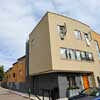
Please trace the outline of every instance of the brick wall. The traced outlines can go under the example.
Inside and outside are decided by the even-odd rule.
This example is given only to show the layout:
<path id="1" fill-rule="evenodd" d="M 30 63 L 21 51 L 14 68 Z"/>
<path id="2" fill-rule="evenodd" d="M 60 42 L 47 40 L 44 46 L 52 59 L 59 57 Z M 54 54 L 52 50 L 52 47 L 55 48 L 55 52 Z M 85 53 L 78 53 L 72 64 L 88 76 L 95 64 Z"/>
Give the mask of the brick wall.
<path id="1" fill-rule="evenodd" d="M 24 56 L 20 58 L 19 58 L 16 63 L 14 63 L 12 67 L 5 73 L 5 81 L 8 82 L 15 82 L 16 83 L 25 82 L 26 78 L 26 57 Z"/>

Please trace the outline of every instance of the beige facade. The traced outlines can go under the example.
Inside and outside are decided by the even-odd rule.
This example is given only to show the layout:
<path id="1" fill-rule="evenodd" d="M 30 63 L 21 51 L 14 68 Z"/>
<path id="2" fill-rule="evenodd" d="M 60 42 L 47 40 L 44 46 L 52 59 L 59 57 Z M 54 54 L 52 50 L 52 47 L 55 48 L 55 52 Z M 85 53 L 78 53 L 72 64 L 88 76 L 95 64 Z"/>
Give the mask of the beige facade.
<path id="1" fill-rule="evenodd" d="M 48 16 L 45 16 L 41 21 L 35 28 L 32 32 L 29 37 L 29 51 L 30 49 L 29 54 L 29 71 L 30 75 L 39 73 L 49 71 L 53 70 L 52 69 L 51 54 L 50 40 L 49 27 L 48 27 L 49 25 L 48 20 Z"/>
<path id="2" fill-rule="evenodd" d="M 69 72 L 88 73 L 94 73 L 96 84 L 98 87 L 97 76 L 100 76 L 99 66 L 100 64 L 98 61 L 98 56 L 96 48 L 95 43 L 91 34 L 92 34 L 92 29 L 87 25 L 76 20 L 60 15 L 53 13 L 48 12 L 41 20 L 35 28 L 31 33 L 29 37 L 29 74 L 32 75 L 43 73 L 58 72 Z M 66 48 L 70 48 L 76 50 L 90 52 L 94 55 L 93 56 L 94 61 L 81 61 L 69 59 L 61 59 L 60 50 L 61 47 Z M 64 35 L 64 40 L 61 40 L 59 34 L 57 26 L 61 25 L 60 26 L 66 25 L 66 29 L 67 31 L 65 37 Z M 92 37 L 91 38 L 89 46 L 87 46 L 86 41 L 84 38 L 84 34 L 86 33 L 88 34 Z M 76 39 L 74 32 L 75 30 L 79 30 L 81 33 L 81 39 Z"/>

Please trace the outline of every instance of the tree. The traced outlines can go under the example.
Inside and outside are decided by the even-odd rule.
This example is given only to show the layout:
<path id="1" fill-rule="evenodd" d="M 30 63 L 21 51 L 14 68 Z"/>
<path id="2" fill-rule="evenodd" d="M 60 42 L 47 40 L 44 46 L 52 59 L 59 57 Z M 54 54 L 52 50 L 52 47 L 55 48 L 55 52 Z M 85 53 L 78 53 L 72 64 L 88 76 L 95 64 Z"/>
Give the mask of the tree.
<path id="1" fill-rule="evenodd" d="M 0 81 L 2 81 L 4 77 L 4 66 L 0 66 Z"/>

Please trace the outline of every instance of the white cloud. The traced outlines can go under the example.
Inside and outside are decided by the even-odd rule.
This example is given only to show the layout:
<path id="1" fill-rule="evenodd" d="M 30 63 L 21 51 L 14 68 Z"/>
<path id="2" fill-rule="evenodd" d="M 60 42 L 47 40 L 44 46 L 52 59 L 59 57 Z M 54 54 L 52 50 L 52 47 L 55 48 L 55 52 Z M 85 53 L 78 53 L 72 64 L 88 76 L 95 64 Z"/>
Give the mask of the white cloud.
<path id="1" fill-rule="evenodd" d="M 84 22 L 89 25 L 95 30 L 98 32 L 100 32 L 100 29 L 98 28 L 100 24 L 99 21 L 100 15 L 99 10 L 100 12 L 100 2 L 97 1 L 99 0 L 86 0 L 88 1 L 82 0 L 62 0 L 64 1 L 60 0 L 54 0 L 55 2 L 56 10 L 57 8 L 58 12 L 67 16 L 69 16 L 76 19 L 81 21 Z"/>
<path id="2" fill-rule="evenodd" d="M 12 62 L 17 61 L 14 59 L 16 59 L 21 56 L 24 55 L 25 51 L 25 44 L 26 40 L 28 37 L 29 32 L 31 32 L 36 22 L 35 23 L 35 19 L 33 15 L 32 17 L 30 10 L 31 10 L 31 7 L 30 7 L 25 4 L 22 3 L 24 3 L 24 0 L 23 1 L 23 2 L 20 2 L 20 0 L 11 0 L 8 2 L 5 0 L 4 0 L 0 2 L 0 64 L 4 64 L 6 66 L 5 69 L 6 69 L 11 66 Z"/>

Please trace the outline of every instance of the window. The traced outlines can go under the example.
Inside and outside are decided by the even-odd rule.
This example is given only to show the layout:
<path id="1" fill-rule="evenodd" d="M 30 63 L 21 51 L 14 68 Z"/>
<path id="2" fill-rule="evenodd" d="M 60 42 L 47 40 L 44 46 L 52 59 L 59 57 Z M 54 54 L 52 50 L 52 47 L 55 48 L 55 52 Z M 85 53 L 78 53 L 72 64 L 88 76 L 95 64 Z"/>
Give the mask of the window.
<path id="1" fill-rule="evenodd" d="M 76 83 L 75 76 L 69 76 L 67 77 L 69 84 L 69 88 L 75 88 L 76 87 Z"/>
<path id="2" fill-rule="evenodd" d="M 65 53 L 66 49 L 64 48 L 60 48 L 60 55 L 62 59 L 66 59 L 66 51 Z"/>
<path id="3" fill-rule="evenodd" d="M 15 73 L 13 73 L 13 77 L 15 78 Z"/>
<path id="4" fill-rule="evenodd" d="M 81 32 L 77 30 L 74 31 L 74 32 L 76 39 L 81 39 Z"/>
<path id="5" fill-rule="evenodd" d="M 97 75 L 97 80 L 100 86 L 100 77 L 98 76 Z"/>
<path id="6" fill-rule="evenodd" d="M 98 53 L 99 61 L 100 59 L 100 49 L 97 41 L 95 41 L 96 43 L 96 48 Z"/>
<path id="7" fill-rule="evenodd" d="M 91 36 L 90 33 L 84 33 L 84 36 L 87 46 L 91 46 L 90 45 Z"/>
<path id="8" fill-rule="evenodd" d="M 86 60 L 86 54 L 85 53 L 87 52 L 82 51 L 81 54 L 81 58 L 82 60 Z"/>
<path id="9" fill-rule="evenodd" d="M 93 54 L 89 52 L 85 52 L 85 56 L 87 56 L 83 59 L 82 60 L 90 61 L 94 61 L 93 56 Z M 81 54 L 81 56 L 82 56 L 82 55 Z"/>
<path id="10" fill-rule="evenodd" d="M 89 37 L 87 33 L 84 34 L 85 40 L 86 38 L 89 39 Z"/>
<path id="11" fill-rule="evenodd" d="M 62 41 L 63 40 L 64 40 L 65 35 L 66 37 L 66 31 L 67 33 L 66 29 L 66 25 L 58 25 L 58 29 L 59 35 Z"/>
<path id="12" fill-rule="evenodd" d="M 98 42 L 96 41 L 95 40 L 96 44 L 96 48 L 98 52 L 100 52 Z"/>
<path id="13" fill-rule="evenodd" d="M 91 61 L 93 60 L 93 56 L 92 53 L 86 52 L 86 60 Z"/>
<path id="14" fill-rule="evenodd" d="M 70 49 L 67 49 L 67 58 L 70 59 L 71 59 Z"/>
<path id="15" fill-rule="evenodd" d="M 70 55 L 71 59 L 75 60 L 75 54 L 74 50 L 70 49 L 69 52 L 70 50 Z"/>
<path id="16" fill-rule="evenodd" d="M 89 60 L 92 61 L 93 59 L 93 54 L 92 53 L 88 53 L 89 57 Z"/>
<path id="17" fill-rule="evenodd" d="M 68 48 L 60 48 L 60 55 L 62 59 L 70 59 L 75 60 L 75 59 L 80 61 L 81 60 L 90 61 L 94 61 L 93 54 L 94 53 L 89 52 L 76 50 Z"/>
<path id="18" fill-rule="evenodd" d="M 89 40 L 91 40 L 91 33 L 84 33 L 85 40 L 87 38 Z"/>
<path id="19" fill-rule="evenodd" d="M 89 52 L 85 52 L 81 51 L 81 58 L 82 60 L 93 61 L 94 59 L 93 58 L 93 54 Z"/>
<path id="20" fill-rule="evenodd" d="M 86 52 L 86 60 L 89 60 L 89 54 L 90 53 Z"/>
<path id="21" fill-rule="evenodd" d="M 80 51 L 76 51 L 76 58 L 77 60 L 81 60 Z"/>
<path id="22" fill-rule="evenodd" d="M 65 48 L 60 48 L 60 54 L 62 59 L 71 59 L 75 60 L 75 54 L 74 50 Z"/>

